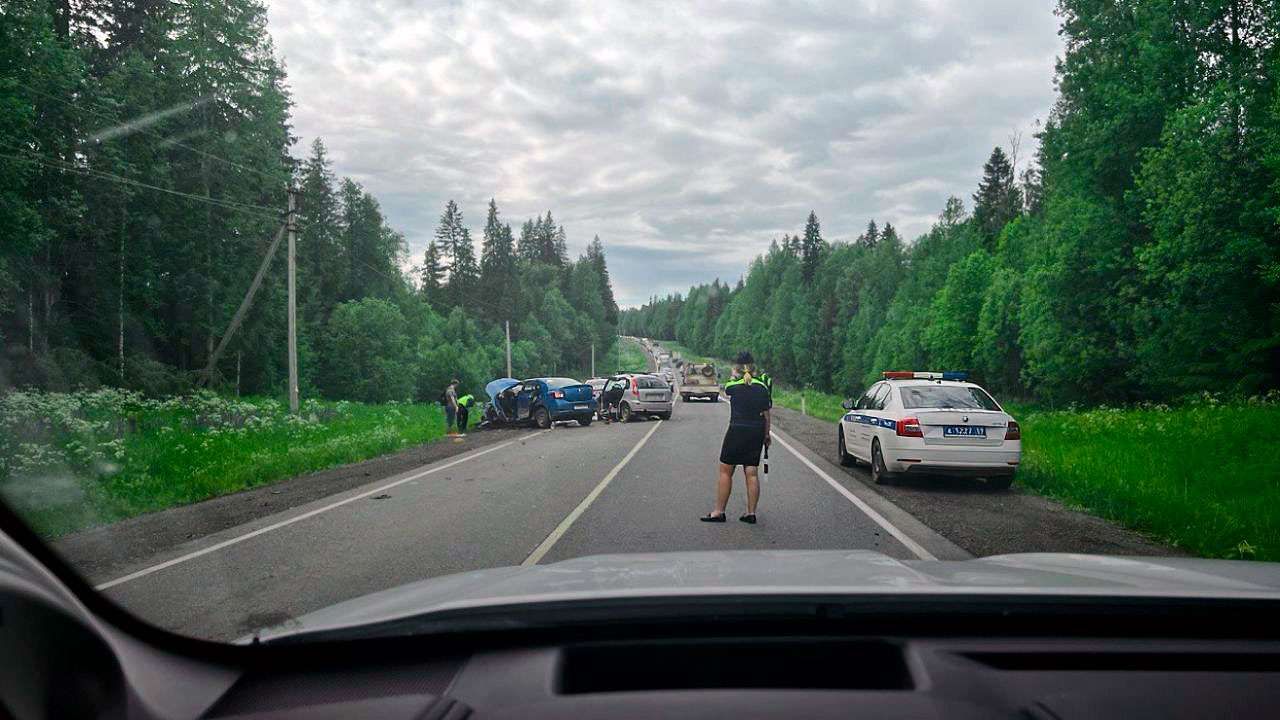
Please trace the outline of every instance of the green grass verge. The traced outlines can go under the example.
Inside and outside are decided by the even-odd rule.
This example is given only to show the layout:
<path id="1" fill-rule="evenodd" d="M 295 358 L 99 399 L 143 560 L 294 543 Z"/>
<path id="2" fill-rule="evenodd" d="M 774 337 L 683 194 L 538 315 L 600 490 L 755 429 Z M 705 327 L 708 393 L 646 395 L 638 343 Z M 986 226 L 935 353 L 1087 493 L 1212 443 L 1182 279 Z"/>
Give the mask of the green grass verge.
<path id="1" fill-rule="evenodd" d="M 1280 561 L 1280 403 L 1268 401 L 1219 402 L 1209 398 L 1177 407 L 1043 411 L 1027 406 L 1005 405 L 1023 428 L 1023 462 L 1018 475 L 1018 483 L 1067 505 L 1152 535 L 1172 545 L 1206 557 Z M 814 391 L 804 391 L 806 413 L 834 423 L 843 414 L 842 397 Z M 801 410 L 799 390 L 775 389 L 775 404 L 795 410 Z"/>
<path id="2" fill-rule="evenodd" d="M 1257 402 L 1220 403 L 1209 401 L 1175 408 L 1101 409 L 1082 412 L 1061 411 L 1033 412 L 1018 417 L 1023 427 L 1024 456 L 1018 482 L 1065 503 L 1162 538 L 1172 544 L 1207 557 L 1280 561 L 1280 437 L 1280 404 Z"/>
<path id="3" fill-rule="evenodd" d="M 640 344 L 620 337 L 602 363 L 597 363 L 597 369 L 602 376 L 622 371 L 638 372 L 651 370 L 652 366 Z"/>
<path id="4" fill-rule="evenodd" d="M 250 488 L 311 471 L 366 459 L 437 438 L 444 433 L 443 413 L 438 405 L 402 404 L 366 405 L 357 403 L 306 401 L 299 416 L 289 415 L 280 402 L 266 398 L 228 399 L 209 393 L 153 401 L 131 392 L 103 390 L 71 393 L 10 393 L 0 399 L 0 493 L 40 534 L 55 536 L 144 513 Z"/>

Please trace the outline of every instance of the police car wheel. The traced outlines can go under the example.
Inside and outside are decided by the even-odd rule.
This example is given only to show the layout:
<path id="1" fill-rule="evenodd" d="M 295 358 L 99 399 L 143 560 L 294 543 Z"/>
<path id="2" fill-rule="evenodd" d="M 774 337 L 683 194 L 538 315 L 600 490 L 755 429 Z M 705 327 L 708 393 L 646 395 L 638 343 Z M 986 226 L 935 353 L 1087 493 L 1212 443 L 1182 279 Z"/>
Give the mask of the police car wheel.
<path id="1" fill-rule="evenodd" d="M 535 411 L 534 418 L 537 427 L 544 429 L 551 427 L 552 422 L 548 411 L 544 408 L 539 408 Z"/>
<path id="2" fill-rule="evenodd" d="M 878 439 L 873 440 L 872 451 L 871 476 L 874 483 L 880 485 L 884 485 L 889 484 L 892 479 L 885 467 Z"/>
<path id="3" fill-rule="evenodd" d="M 838 429 L 838 456 L 841 466 L 852 467 L 856 466 L 857 462 L 856 458 L 847 452 L 847 448 L 843 428 Z"/>

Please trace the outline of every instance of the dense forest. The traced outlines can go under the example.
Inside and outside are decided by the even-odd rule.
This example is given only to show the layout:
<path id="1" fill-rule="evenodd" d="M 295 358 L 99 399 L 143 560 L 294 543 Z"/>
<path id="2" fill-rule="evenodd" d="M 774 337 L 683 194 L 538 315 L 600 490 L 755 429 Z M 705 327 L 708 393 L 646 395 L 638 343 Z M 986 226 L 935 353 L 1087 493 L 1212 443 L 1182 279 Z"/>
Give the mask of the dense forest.
<path id="1" fill-rule="evenodd" d="M 675 339 L 703 353 L 725 357 L 742 348 L 752 349 L 769 371 L 791 383 L 847 394 L 888 369 L 966 369 L 1002 393 L 1053 403 L 1165 400 L 1205 391 L 1252 393 L 1276 387 L 1280 379 L 1280 7 L 1274 0 L 1060 0 L 1058 10 L 1066 49 L 1056 68 L 1057 101 L 1045 122 L 1034 161 L 1020 174 L 1013 153 L 997 148 L 990 154 L 969 212 L 958 198 L 950 198 L 930 232 L 912 241 L 873 221 L 856 240 L 828 243 L 812 213 L 802 233 L 777 240 L 734 287 L 717 281 L 625 312 L 620 325 L 625 333 Z"/>
<path id="2" fill-rule="evenodd" d="M 200 376 L 284 220 L 289 184 L 298 188 L 297 248 L 300 383 L 303 394 L 373 401 L 434 398 L 451 375 L 458 375 L 471 388 L 505 371 L 503 321 L 511 321 L 515 374 L 580 371 L 588 365 L 591 342 L 601 356 L 613 345 L 618 317 L 601 242 L 596 238 L 578 260 L 568 258 L 565 228 L 547 214 L 523 223 L 517 239 L 491 200 L 478 249 L 456 203 L 449 201 L 425 255 L 410 273 L 405 238 L 389 226 L 376 198 L 351 179 L 336 177 L 321 139 L 314 140 L 304 161 L 295 159 L 286 73 L 275 55 L 261 0 L 180 3 L 154 0 L 7 0 L 0 8 L 0 380 L 0 385 L 64 389 L 114 384 L 160 395 L 184 391 L 202 379 L 228 392 L 278 394 L 285 388 L 286 292 L 284 252 L 278 252 L 245 320 L 209 379 Z"/>

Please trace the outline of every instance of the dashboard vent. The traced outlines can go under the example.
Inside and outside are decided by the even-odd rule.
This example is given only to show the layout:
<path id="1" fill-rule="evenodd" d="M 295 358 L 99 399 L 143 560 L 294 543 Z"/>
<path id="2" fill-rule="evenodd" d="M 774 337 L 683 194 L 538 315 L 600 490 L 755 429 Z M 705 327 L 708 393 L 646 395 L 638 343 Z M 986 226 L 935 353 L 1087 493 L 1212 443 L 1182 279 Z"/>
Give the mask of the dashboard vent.
<path id="1" fill-rule="evenodd" d="M 565 695 L 613 692 L 696 689 L 820 689 L 909 690 L 914 686 L 900 647 L 882 641 L 832 641 L 805 639 L 769 641 L 716 639 L 699 642 L 670 642 L 595 644 L 567 647 L 562 653 L 557 691 Z"/>

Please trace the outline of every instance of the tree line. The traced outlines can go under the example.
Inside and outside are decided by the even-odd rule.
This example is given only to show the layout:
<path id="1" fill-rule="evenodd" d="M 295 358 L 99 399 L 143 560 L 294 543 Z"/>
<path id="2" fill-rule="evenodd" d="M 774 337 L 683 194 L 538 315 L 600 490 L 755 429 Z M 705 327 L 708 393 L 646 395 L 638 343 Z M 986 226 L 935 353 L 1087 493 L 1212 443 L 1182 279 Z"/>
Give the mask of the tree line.
<path id="1" fill-rule="evenodd" d="M 746 347 L 774 374 L 794 384 L 849 394 L 890 369 L 967 369 L 1000 393 L 1054 403 L 1166 400 L 1208 390 L 1252 393 L 1277 387 L 1280 374 L 1280 6 L 1275 1 L 1060 0 L 1057 8 L 1066 49 L 1056 68 L 1057 100 L 1039 136 L 1039 148 L 1027 171 L 1016 174 L 1016 147 L 992 150 L 969 214 L 960 199 L 950 198 L 931 231 L 908 243 L 891 227 L 872 224 L 853 241 L 826 243 L 812 213 L 802 235 L 777 240 L 734 287 L 715 281 L 625 312 L 620 325 L 625 333 L 675 339 L 701 352 L 724 357 Z"/>
<path id="2" fill-rule="evenodd" d="M 565 230 L 549 213 L 524 224 L 517 241 L 491 201 L 478 253 L 456 203 L 449 201 L 421 265 L 410 270 L 406 238 L 389 225 L 376 198 L 351 178 L 337 178 L 322 140 L 315 139 L 305 160 L 292 157 L 291 94 L 268 32 L 261 0 L 196 3 L 140 2 L 133 0 L 11 0 L 0 12 L 0 385 L 65 389 L 115 384 L 159 395 L 188 390 L 208 362 L 283 220 L 289 184 L 298 188 L 297 261 L 300 384 L 304 393 L 373 401 L 434 397 L 452 375 L 474 386 L 505 371 L 503 322 L 510 321 L 516 374 L 580 371 L 588 364 L 591 343 L 602 356 L 613 343 L 617 315 L 602 244 L 597 237 L 578 260 L 568 259 Z M 270 265 L 255 301 L 210 379 L 215 388 L 242 393 L 281 394 L 285 384 L 286 290 L 283 250 Z"/>

